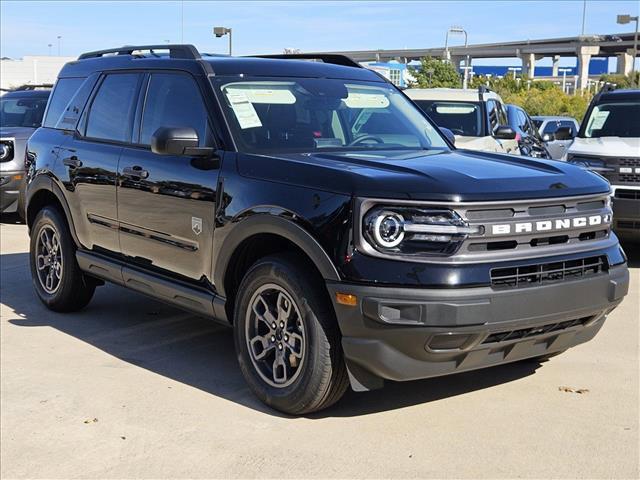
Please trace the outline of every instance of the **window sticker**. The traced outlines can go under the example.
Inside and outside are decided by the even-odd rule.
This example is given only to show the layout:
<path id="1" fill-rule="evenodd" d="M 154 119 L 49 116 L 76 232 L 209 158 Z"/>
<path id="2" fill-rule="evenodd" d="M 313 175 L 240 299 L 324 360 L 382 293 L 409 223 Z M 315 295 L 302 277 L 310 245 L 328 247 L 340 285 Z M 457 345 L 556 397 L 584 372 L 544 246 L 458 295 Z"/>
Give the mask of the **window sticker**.
<path id="1" fill-rule="evenodd" d="M 232 109 L 237 119 L 241 129 L 246 129 L 259 127 L 263 126 L 252 103 L 248 99 L 244 92 L 233 92 L 227 91 L 227 97 L 230 103 Z"/>
<path id="2" fill-rule="evenodd" d="M 598 130 L 602 129 L 611 111 L 604 110 L 606 111 L 598 111 L 593 113 L 590 124 L 588 128 L 589 131 Z"/>

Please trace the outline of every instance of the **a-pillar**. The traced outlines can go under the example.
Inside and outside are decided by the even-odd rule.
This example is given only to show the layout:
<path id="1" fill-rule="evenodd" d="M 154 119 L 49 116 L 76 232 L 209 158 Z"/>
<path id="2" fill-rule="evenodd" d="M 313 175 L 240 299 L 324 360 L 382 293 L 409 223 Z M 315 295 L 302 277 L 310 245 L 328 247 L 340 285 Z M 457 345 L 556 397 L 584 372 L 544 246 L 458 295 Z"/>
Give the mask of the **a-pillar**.
<path id="1" fill-rule="evenodd" d="M 632 69 L 633 61 L 632 50 L 628 51 L 617 55 L 617 64 L 616 73 L 624 75 L 630 75 Z"/>
<path id="2" fill-rule="evenodd" d="M 552 60 L 553 61 L 552 66 L 552 75 L 553 77 L 557 77 L 559 73 L 559 69 L 560 61 L 561 58 L 560 55 L 555 55 Z"/>
<path id="3" fill-rule="evenodd" d="M 522 72 L 523 76 L 526 76 L 531 79 L 535 77 L 535 64 L 536 60 L 542 59 L 542 55 L 537 55 L 533 53 L 524 53 L 519 55 L 522 61 Z"/>
<path id="4" fill-rule="evenodd" d="M 583 90 L 588 86 L 589 74 L 589 64 L 592 56 L 599 54 L 599 46 L 582 46 L 577 48 L 578 70 L 578 89 Z"/>

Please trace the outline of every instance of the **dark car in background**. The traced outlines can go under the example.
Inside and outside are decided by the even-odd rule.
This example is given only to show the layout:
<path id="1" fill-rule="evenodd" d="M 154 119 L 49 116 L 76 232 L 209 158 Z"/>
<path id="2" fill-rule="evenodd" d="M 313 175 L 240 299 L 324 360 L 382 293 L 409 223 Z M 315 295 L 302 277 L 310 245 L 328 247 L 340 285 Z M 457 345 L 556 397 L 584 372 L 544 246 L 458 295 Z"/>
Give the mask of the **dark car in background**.
<path id="1" fill-rule="evenodd" d="M 505 105 L 508 119 L 508 125 L 516 132 L 516 136 L 521 155 L 548 159 L 552 158 L 543 140 L 539 134 L 531 118 L 524 109 L 516 105 L 510 104 Z"/>
<path id="2" fill-rule="evenodd" d="M 26 142 L 31 135 L 41 124 L 50 93 L 51 85 L 41 86 L 29 86 L 7 92 L 0 99 L 0 213 L 17 213 L 24 218 L 24 189 L 25 167 L 25 154 Z"/>

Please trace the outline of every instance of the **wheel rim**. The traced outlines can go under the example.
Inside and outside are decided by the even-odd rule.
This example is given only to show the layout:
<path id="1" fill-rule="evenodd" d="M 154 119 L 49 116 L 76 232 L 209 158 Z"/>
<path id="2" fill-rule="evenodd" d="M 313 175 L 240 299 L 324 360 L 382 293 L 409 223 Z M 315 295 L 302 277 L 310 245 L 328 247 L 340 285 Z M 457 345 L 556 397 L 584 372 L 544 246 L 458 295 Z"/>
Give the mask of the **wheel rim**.
<path id="1" fill-rule="evenodd" d="M 255 369 L 263 380 L 270 385 L 277 388 L 283 388 L 289 386 L 298 378 L 304 362 L 305 354 L 305 334 L 299 309 L 287 291 L 279 285 L 273 284 L 266 284 L 257 289 L 250 300 L 245 319 L 245 335 L 250 358 Z"/>
<path id="2" fill-rule="evenodd" d="M 36 250 L 34 253 L 38 279 L 41 286 L 46 293 L 53 294 L 59 289 L 61 283 L 63 263 L 60 243 L 58 235 L 55 229 L 49 225 L 45 225 L 39 230 L 37 239 Z"/>

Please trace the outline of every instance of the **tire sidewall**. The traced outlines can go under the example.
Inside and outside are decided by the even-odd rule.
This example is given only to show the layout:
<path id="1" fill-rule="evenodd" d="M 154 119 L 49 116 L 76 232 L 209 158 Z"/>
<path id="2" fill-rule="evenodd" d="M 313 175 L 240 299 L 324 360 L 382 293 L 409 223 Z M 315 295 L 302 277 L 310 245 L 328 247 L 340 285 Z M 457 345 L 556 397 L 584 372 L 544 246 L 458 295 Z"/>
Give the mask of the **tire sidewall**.
<path id="1" fill-rule="evenodd" d="M 72 270 L 75 264 L 75 250 L 65 222 L 57 210 L 50 207 L 46 207 L 38 213 L 31 230 L 30 247 L 30 262 L 32 281 L 35 290 L 40 300 L 48 306 L 52 308 L 61 300 L 73 292 L 67 292 L 72 287 L 71 276 L 74 274 Z M 53 227 L 59 238 L 62 260 L 62 278 L 58 289 L 53 293 L 49 293 L 44 290 L 40 283 L 37 270 L 37 262 L 35 258 L 38 239 L 41 229 L 46 226 Z"/>
<path id="2" fill-rule="evenodd" d="M 234 335 L 236 350 L 240 367 L 252 391 L 267 404 L 279 410 L 289 410 L 291 405 L 305 405 L 305 396 L 322 388 L 323 378 L 314 374 L 320 355 L 326 354 L 323 350 L 328 346 L 326 337 L 315 312 L 321 311 L 314 295 L 310 294 L 314 286 L 296 274 L 287 263 L 273 259 L 259 262 L 249 270 L 239 289 L 235 310 Z M 261 286 L 268 283 L 276 284 L 286 290 L 298 307 L 304 331 L 304 358 L 299 375 L 291 385 L 282 388 L 274 387 L 264 381 L 254 367 L 246 341 L 246 315 L 253 293 Z"/>

